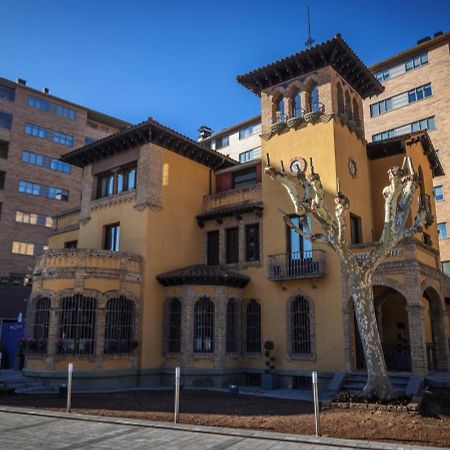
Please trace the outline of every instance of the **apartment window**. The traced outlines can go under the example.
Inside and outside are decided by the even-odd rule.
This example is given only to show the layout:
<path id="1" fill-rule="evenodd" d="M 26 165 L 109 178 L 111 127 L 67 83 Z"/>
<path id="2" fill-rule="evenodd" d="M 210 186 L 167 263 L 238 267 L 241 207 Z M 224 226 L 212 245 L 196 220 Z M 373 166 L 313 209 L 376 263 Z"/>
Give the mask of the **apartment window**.
<path id="1" fill-rule="evenodd" d="M 22 153 L 22 161 L 26 163 L 43 167 L 48 168 L 52 170 L 59 171 L 65 173 L 71 173 L 71 165 L 59 160 L 52 158 L 36 153 L 25 150 Z"/>
<path id="2" fill-rule="evenodd" d="M 351 243 L 353 244 L 357 244 L 362 243 L 362 231 L 361 218 L 355 215 L 351 214 L 350 215 L 351 237 Z"/>
<path id="3" fill-rule="evenodd" d="M 371 117 L 374 117 L 380 114 L 383 114 L 391 110 L 392 110 L 392 98 L 391 98 L 384 100 L 371 105 L 370 106 Z"/>
<path id="4" fill-rule="evenodd" d="M 114 172 L 107 172 L 97 175 L 97 198 L 113 195 L 121 192 L 134 190 L 136 187 L 136 166 L 134 165 L 120 168 Z"/>
<path id="5" fill-rule="evenodd" d="M 237 188 L 256 184 L 257 180 L 256 167 L 251 168 L 246 170 L 235 172 L 232 173 L 233 179 L 233 188 Z"/>
<path id="6" fill-rule="evenodd" d="M 168 345 L 168 351 L 171 353 L 179 353 L 181 350 L 181 325 L 182 321 L 181 310 L 181 303 L 178 298 L 172 298 L 169 303 L 169 322 Z"/>
<path id="7" fill-rule="evenodd" d="M 239 130 L 239 139 L 241 140 L 256 134 L 260 132 L 261 130 L 261 124 L 259 123 L 257 124 L 253 124 Z"/>
<path id="8" fill-rule="evenodd" d="M 15 89 L 10 87 L 3 84 L 0 84 L 0 100 L 4 100 L 13 101 L 15 100 Z"/>
<path id="9" fill-rule="evenodd" d="M 94 129 L 98 129 L 98 125 L 96 123 L 89 121 L 87 121 L 87 127 Z"/>
<path id="10" fill-rule="evenodd" d="M 64 248 L 69 249 L 76 249 L 78 245 L 78 241 L 76 240 L 71 240 L 73 241 L 68 241 L 64 243 Z"/>
<path id="11" fill-rule="evenodd" d="M 432 246 L 432 242 L 431 237 L 428 233 L 424 232 L 422 234 L 422 241 L 425 245 Z"/>
<path id="12" fill-rule="evenodd" d="M 12 246 L 12 253 L 17 254 L 32 256 L 34 255 L 35 249 L 35 245 L 34 243 L 30 243 L 18 241 L 13 241 Z"/>
<path id="13" fill-rule="evenodd" d="M 6 172 L 2 171 L 0 171 L 0 191 L 4 190 L 6 174 Z"/>
<path id="14" fill-rule="evenodd" d="M 133 300 L 129 299 L 123 296 L 109 299 L 106 306 L 105 329 L 104 353 L 110 354 L 131 353 L 135 347 L 133 346 L 134 336 L 135 309 Z"/>
<path id="15" fill-rule="evenodd" d="M 372 136 L 372 139 L 374 142 L 383 140 L 398 136 L 412 132 L 423 130 L 427 130 L 431 131 L 436 128 L 435 118 L 436 117 L 433 116 L 417 121 L 392 129 L 381 132 Z"/>
<path id="16" fill-rule="evenodd" d="M 35 137 L 57 143 L 65 146 L 72 147 L 74 142 L 73 136 L 58 132 L 29 123 L 25 125 L 24 130 L 26 134 Z"/>
<path id="17" fill-rule="evenodd" d="M 423 65 L 428 63 L 428 53 L 424 51 L 424 53 L 408 59 L 401 63 L 391 67 L 383 69 L 379 71 L 374 74 L 378 81 L 382 82 L 398 76 L 408 71 L 413 70 L 422 66 Z"/>
<path id="18" fill-rule="evenodd" d="M 216 230 L 207 232 L 207 265 L 219 265 L 219 241 L 220 239 L 218 230 Z"/>
<path id="19" fill-rule="evenodd" d="M 11 129 L 12 127 L 12 122 L 13 118 L 12 114 L 1 111 L 0 112 L 0 128 Z"/>
<path id="20" fill-rule="evenodd" d="M 0 159 L 8 159 L 9 142 L 0 140 Z"/>
<path id="21" fill-rule="evenodd" d="M 194 304 L 194 352 L 206 353 L 210 353 L 214 352 L 214 303 L 207 297 L 202 297 Z"/>
<path id="22" fill-rule="evenodd" d="M 246 352 L 251 353 L 261 353 L 261 309 L 260 305 L 257 300 L 253 299 L 248 303 L 246 310 Z"/>
<path id="23" fill-rule="evenodd" d="M 54 224 L 53 217 L 35 213 L 24 212 L 17 209 L 15 217 L 15 221 L 18 223 L 28 224 L 42 226 L 52 228 Z"/>
<path id="24" fill-rule="evenodd" d="M 212 148 L 216 150 L 226 147 L 229 145 L 229 136 L 223 136 L 221 137 L 220 137 L 213 139 L 212 144 Z"/>
<path id="25" fill-rule="evenodd" d="M 440 186 L 435 186 L 433 190 L 434 192 L 435 199 L 436 201 L 440 201 L 444 200 L 444 196 L 443 187 L 442 185 L 438 185 Z"/>
<path id="26" fill-rule="evenodd" d="M 55 104 L 38 98 L 33 96 L 28 96 L 28 106 L 39 110 L 53 114 L 57 116 L 65 118 L 73 121 L 76 120 L 76 111 L 70 108 Z"/>
<path id="27" fill-rule="evenodd" d="M 424 85 L 414 89 L 408 91 L 408 102 L 411 103 L 419 101 L 432 95 L 432 90 L 431 83 Z"/>
<path id="28" fill-rule="evenodd" d="M 104 249 L 112 251 L 119 251 L 120 231 L 120 225 L 121 224 L 118 223 L 105 226 L 105 231 L 104 233 L 105 237 L 104 244 Z"/>
<path id="29" fill-rule="evenodd" d="M 226 317 L 226 353 L 234 353 L 238 351 L 238 314 L 239 308 L 238 301 L 234 299 L 229 299 L 227 304 Z"/>
<path id="30" fill-rule="evenodd" d="M 239 262 L 239 230 L 238 227 L 226 228 L 226 262 L 227 264 Z"/>
<path id="31" fill-rule="evenodd" d="M 245 229 L 246 237 L 246 261 L 259 261 L 259 224 L 252 224 L 250 225 L 246 225 Z"/>
<path id="32" fill-rule="evenodd" d="M 446 276 L 450 276 L 450 261 L 442 261 L 441 264 L 442 271 Z"/>
<path id="33" fill-rule="evenodd" d="M 243 152 L 239 154 L 239 162 L 244 163 L 260 157 L 261 155 L 261 147 L 259 147 Z"/>
<path id="34" fill-rule="evenodd" d="M 48 186 L 21 180 L 19 183 L 18 191 L 22 193 L 44 197 L 61 201 L 69 201 L 69 192 L 60 188 L 56 187 Z"/>
<path id="35" fill-rule="evenodd" d="M 88 145 L 94 143 L 97 139 L 92 137 L 86 136 L 85 139 L 85 145 Z"/>
<path id="36" fill-rule="evenodd" d="M 447 222 L 437 223 L 438 233 L 439 239 L 447 238 L 448 237 L 447 226 Z"/>

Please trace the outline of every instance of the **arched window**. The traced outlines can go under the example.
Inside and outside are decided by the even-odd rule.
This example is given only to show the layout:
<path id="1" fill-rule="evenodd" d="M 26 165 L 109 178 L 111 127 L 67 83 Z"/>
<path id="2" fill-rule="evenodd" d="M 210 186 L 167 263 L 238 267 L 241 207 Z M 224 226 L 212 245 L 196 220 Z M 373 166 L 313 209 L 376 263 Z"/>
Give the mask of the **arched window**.
<path id="1" fill-rule="evenodd" d="M 317 84 L 313 84 L 309 92 L 309 111 L 312 112 L 318 112 L 320 111 L 319 92 Z"/>
<path id="2" fill-rule="evenodd" d="M 359 126 L 361 122 L 360 119 L 359 111 L 359 107 L 358 102 L 356 98 L 353 98 L 353 119 L 356 125 Z"/>
<path id="3" fill-rule="evenodd" d="M 31 328 L 32 332 L 32 339 L 28 340 L 27 347 L 28 351 L 39 353 L 46 353 L 48 344 L 49 321 L 50 317 L 50 308 L 51 302 L 49 297 L 38 297 L 34 302 L 34 314 L 33 316 L 34 322 Z"/>
<path id="4" fill-rule="evenodd" d="M 281 94 L 276 100 L 275 104 L 276 112 L 276 122 L 284 122 L 285 120 L 284 98 Z"/>
<path id="5" fill-rule="evenodd" d="M 135 348 L 134 333 L 135 311 L 133 300 L 127 299 L 124 295 L 119 297 L 110 299 L 107 303 L 105 325 L 105 330 L 104 353 L 112 354 L 119 353 L 129 353 Z"/>
<path id="6" fill-rule="evenodd" d="M 247 306 L 247 312 L 246 317 L 247 323 L 246 329 L 247 333 L 246 348 L 247 353 L 259 353 L 261 350 L 261 309 L 259 304 L 256 299 L 252 299 Z"/>
<path id="7" fill-rule="evenodd" d="M 311 334 L 310 313 L 310 309 L 308 300 L 302 296 L 298 295 L 290 303 L 290 334 L 291 354 L 311 354 Z"/>
<path id="8" fill-rule="evenodd" d="M 347 90 L 345 93 L 345 111 L 349 118 L 353 117 L 352 116 L 352 109 L 350 93 Z"/>
<path id="9" fill-rule="evenodd" d="M 345 110 L 344 106 L 344 102 L 343 89 L 341 83 L 338 83 L 337 86 L 337 95 L 338 111 L 339 113 L 343 113 Z"/>
<path id="10" fill-rule="evenodd" d="M 181 302 L 176 298 L 172 298 L 169 303 L 169 319 L 168 342 L 168 351 L 171 353 L 179 353 L 181 350 Z"/>
<path id="11" fill-rule="evenodd" d="M 202 297 L 195 303 L 194 310 L 194 352 L 206 353 L 210 353 L 214 352 L 214 303 L 207 297 Z"/>
<path id="12" fill-rule="evenodd" d="M 233 299 L 229 299 L 227 304 L 226 319 L 226 353 L 234 353 L 238 351 L 238 334 L 237 336 L 238 328 L 238 304 L 237 300 Z"/>
<path id="13" fill-rule="evenodd" d="M 292 117 L 301 117 L 302 115 L 301 102 L 301 93 L 299 89 L 297 89 L 293 92 L 292 99 L 292 112 L 291 110 Z"/>
<path id="14" fill-rule="evenodd" d="M 90 354 L 94 353 L 96 317 L 97 309 L 96 298 L 86 297 L 81 294 L 75 294 L 61 298 L 59 316 L 60 322 L 59 337 L 56 344 L 58 353 L 83 354 Z"/>

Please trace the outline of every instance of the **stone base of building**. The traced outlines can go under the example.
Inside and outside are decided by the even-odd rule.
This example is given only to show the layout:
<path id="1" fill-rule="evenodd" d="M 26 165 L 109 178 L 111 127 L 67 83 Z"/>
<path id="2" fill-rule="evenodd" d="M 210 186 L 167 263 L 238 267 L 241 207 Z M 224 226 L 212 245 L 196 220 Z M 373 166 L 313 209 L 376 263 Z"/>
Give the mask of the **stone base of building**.
<path id="1" fill-rule="evenodd" d="M 73 372 L 73 391 L 103 391 L 124 390 L 136 388 L 159 388 L 163 387 L 172 388 L 174 384 L 174 371 L 170 369 L 145 369 L 141 370 L 129 369 L 113 370 L 79 371 Z M 224 389 L 233 384 L 260 387 L 263 370 L 247 368 L 237 369 L 186 369 L 181 371 L 181 381 L 184 388 Z M 307 390 L 311 388 L 311 371 L 285 371 L 281 370 L 275 372 L 279 379 L 279 385 L 281 389 L 300 389 Z M 57 389 L 61 385 L 67 383 L 67 371 L 50 371 L 30 369 L 23 369 L 23 375 L 43 384 L 48 387 Z M 326 391 L 335 373 L 323 371 L 318 373 L 320 390 Z"/>

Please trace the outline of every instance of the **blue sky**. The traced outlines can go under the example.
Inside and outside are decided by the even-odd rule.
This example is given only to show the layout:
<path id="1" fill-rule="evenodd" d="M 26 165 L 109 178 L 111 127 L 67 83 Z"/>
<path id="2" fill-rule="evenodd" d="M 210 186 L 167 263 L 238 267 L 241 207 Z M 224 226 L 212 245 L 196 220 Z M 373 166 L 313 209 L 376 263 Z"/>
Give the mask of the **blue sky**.
<path id="1" fill-rule="evenodd" d="M 203 123 L 219 130 L 259 113 L 259 99 L 236 82 L 235 76 L 303 49 L 307 35 L 306 0 L 209 0 L 1 0 L 0 5 L 2 20 L 0 35 L 2 46 L 0 75 L 14 80 L 19 77 L 27 80 L 29 86 L 37 88 L 48 87 L 53 94 L 132 122 L 140 122 L 150 116 L 191 137 L 195 137 L 197 128 Z M 417 40 L 438 31 L 448 31 L 450 23 L 450 0 L 343 0 L 310 0 L 313 37 L 318 44 L 339 32 L 367 65 L 415 45 Z"/>

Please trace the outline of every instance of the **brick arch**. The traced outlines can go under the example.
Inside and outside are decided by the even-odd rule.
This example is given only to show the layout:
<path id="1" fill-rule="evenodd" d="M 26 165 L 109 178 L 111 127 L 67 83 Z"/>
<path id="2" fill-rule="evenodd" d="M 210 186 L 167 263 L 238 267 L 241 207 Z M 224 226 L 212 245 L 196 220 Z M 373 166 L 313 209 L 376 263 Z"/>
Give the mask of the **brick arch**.
<path id="1" fill-rule="evenodd" d="M 444 301 L 442 297 L 439 292 L 440 290 L 439 282 L 435 282 L 428 280 L 430 279 L 425 279 L 421 284 L 421 296 L 428 299 L 430 303 L 430 308 L 436 311 L 439 310 L 445 310 Z"/>
<path id="2" fill-rule="evenodd" d="M 32 292 L 31 297 L 30 307 L 32 307 L 36 299 L 40 297 L 46 297 L 50 298 L 51 309 L 58 307 L 57 306 L 57 295 L 55 291 L 49 290 L 38 290 L 40 291 Z"/>
<path id="3" fill-rule="evenodd" d="M 342 113 L 345 111 L 344 94 L 344 90 L 341 82 L 339 80 L 336 84 L 337 107 L 337 109 L 338 113 Z"/>
<path id="4" fill-rule="evenodd" d="M 293 94 L 296 90 L 303 91 L 304 89 L 304 87 L 302 83 L 298 80 L 294 80 L 294 81 L 289 84 L 289 85 L 285 90 L 285 96 L 288 97 L 292 96 Z"/>
<path id="5" fill-rule="evenodd" d="M 391 288 L 399 292 L 407 301 L 409 304 L 406 285 L 398 281 L 391 278 L 380 276 L 375 276 L 373 280 L 373 287 L 378 286 L 383 286 Z"/>
<path id="6" fill-rule="evenodd" d="M 310 360 L 316 360 L 316 341 L 315 306 L 315 301 L 311 296 L 301 289 L 297 289 L 288 299 L 286 303 L 287 332 L 287 344 L 288 354 L 291 359 Z M 311 350 L 310 354 L 300 355 L 294 354 L 292 350 L 292 333 L 291 322 L 292 318 L 291 313 L 291 304 L 299 296 L 304 298 L 307 301 L 309 309 L 309 330 L 310 346 Z"/>

